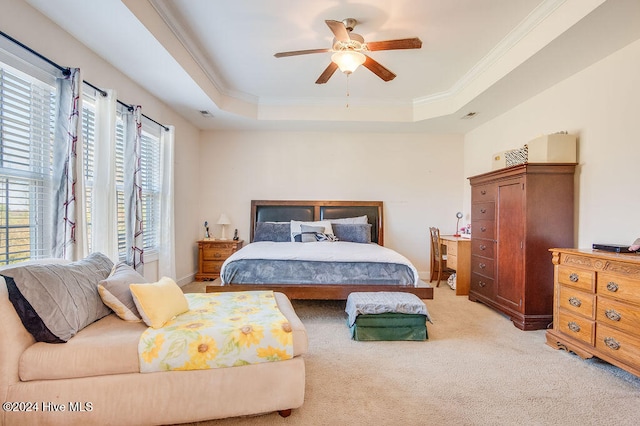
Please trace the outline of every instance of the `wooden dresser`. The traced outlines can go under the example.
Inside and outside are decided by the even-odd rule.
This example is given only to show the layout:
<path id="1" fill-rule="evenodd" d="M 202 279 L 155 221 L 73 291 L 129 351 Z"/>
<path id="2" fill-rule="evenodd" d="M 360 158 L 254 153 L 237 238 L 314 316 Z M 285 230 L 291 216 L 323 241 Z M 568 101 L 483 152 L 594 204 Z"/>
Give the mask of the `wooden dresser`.
<path id="1" fill-rule="evenodd" d="M 549 247 L 573 246 L 574 214 L 574 176 L 575 164 L 541 163 L 526 163 L 470 177 L 472 197 L 471 212 L 472 231 L 471 248 L 471 276 L 469 300 L 481 302 L 507 315 L 518 328 L 525 330 L 545 329 L 551 324 L 553 317 L 553 268 L 549 261 Z"/>
<path id="2" fill-rule="evenodd" d="M 243 240 L 236 241 L 230 240 L 202 240 L 198 242 L 198 271 L 195 276 L 195 281 L 203 281 L 214 280 L 220 276 L 221 267 L 226 259 L 243 246 Z"/>
<path id="3" fill-rule="evenodd" d="M 557 349 L 564 349 L 575 353 L 583 358 L 597 357 L 640 377 L 640 254 L 621 254 L 592 250 L 554 248 L 552 258 L 555 272 L 553 329 L 546 332 L 547 344 Z"/>

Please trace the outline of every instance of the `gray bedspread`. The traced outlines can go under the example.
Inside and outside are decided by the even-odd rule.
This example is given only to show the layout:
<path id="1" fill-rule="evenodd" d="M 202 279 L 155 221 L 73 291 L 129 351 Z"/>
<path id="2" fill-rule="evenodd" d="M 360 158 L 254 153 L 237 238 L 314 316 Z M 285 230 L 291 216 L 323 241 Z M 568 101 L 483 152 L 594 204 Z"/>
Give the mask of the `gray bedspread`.
<path id="1" fill-rule="evenodd" d="M 414 286 L 414 275 L 411 269 L 406 265 L 391 263 L 367 262 L 335 262 L 295 260 L 243 259 L 228 263 L 223 270 L 222 282 L 236 284 L 379 284 L 386 284 Z"/>

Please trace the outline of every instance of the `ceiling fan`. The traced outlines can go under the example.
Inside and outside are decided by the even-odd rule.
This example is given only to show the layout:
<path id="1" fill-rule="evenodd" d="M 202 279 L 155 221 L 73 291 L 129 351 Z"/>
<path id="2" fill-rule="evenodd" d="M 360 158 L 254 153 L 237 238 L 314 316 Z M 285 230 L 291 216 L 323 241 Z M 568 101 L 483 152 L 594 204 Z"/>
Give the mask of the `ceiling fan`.
<path id="1" fill-rule="evenodd" d="M 364 38 L 360 35 L 352 32 L 357 23 L 357 19 L 347 18 L 342 21 L 324 20 L 334 35 L 333 48 L 301 50 L 275 53 L 276 58 L 316 53 L 334 52 L 332 56 L 332 61 L 320 76 L 315 83 L 320 84 L 325 84 L 339 67 L 345 74 L 350 74 L 361 64 L 385 81 L 393 80 L 397 75 L 364 53 L 366 52 L 385 50 L 410 49 L 420 49 L 423 42 L 417 37 L 401 39 L 369 42 L 365 43 Z"/>

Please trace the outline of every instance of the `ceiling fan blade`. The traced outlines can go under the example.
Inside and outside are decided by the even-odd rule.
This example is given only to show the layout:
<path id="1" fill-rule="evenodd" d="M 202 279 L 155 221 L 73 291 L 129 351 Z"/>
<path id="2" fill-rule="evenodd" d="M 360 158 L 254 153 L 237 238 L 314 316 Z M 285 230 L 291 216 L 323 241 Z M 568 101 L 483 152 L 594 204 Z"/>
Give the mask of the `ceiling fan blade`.
<path id="1" fill-rule="evenodd" d="M 338 65 L 333 62 L 330 62 L 330 63 L 320 76 L 315 83 L 318 84 L 325 84 L 338 68 Z"/>
<path id="2" fill-rule="evenodd" d="M 422 42 L 419 38 L 416 37 L 412 38 L 371 42 L 366 43 L 368 50 L 373 51 L 387 50 L 408 49 L 418 49 L 422 47 Z"/>
<path id="3" fill-rule="evenodd" d="M 292 56 L 308 54 L 319 53 L 325 53 L 330 51 L 330 49 L 316 49 L 300 50 L 296 51 L 280 52 L 273 55 L 277 58 Z"/>
<path id="4" fill-rule="evenodd" d="M 393 80 L 396 76 L 395 74 L 370 57 L 365 55 L 366 57 L 365 61 L 362 66 L 364 66 L 375 74 L 383 80 L 385 81 L 389 81 Z"/>
<path id="5" fill-rule="evenodd" d="M 335 36 L 336 40 L 343 42 L 349 42 L 350 38 L 349 34 L 343 22 L 339 21 L 331 20 L 325 20 L 325 22 L 329 27 Z"/>

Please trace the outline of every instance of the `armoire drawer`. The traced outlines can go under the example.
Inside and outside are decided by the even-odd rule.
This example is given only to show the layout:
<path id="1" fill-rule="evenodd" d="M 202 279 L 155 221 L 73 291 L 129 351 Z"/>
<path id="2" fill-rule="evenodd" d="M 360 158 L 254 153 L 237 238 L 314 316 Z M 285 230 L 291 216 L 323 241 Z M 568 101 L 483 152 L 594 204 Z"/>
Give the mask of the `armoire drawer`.
<path id="1" fill-rule="evenodd" d="M 477 238 L 489 239 L 494 240 L 495 238 L 495 221 L 491 220 L 472 220 L 472 235 Z"/>
<path id="2" fill-rule="evenodd" d="M 572 313 L 580 315 L 591 320 L 595 320 L 595 294 L 584 292 L 568 286 L 560 285 L 559 292 L 559 299 L 558 303 L 560 308 Z"/>
<path id="3" fill-rule="evenodd" d="M 479 201 L 477 202 L 488 201 L 494 201 L 496 197 L 496 189 L 495 185 L 474 185 L 472 188 L 472 199 L 474 202 Z"/>
<path id="4" fill-rule="evenodd" d="M 472 205 L 472 216 L 473 220 L 495 220 L 495 202 L 485 202 L 483 203 L 476 203 Z"/>
<path id="5" fill-rule="evenodd" d="M 494 241 L 478 239 L 472 239 L 471 244 L 471 254 L 489 258 L 495 258 L 495 243 Z"/>
<path id="6" fill-rule="evenodd" d="M 494 280 L 490 278 L 474 273 L 471 274 L 470 290 L 485 297 L 490 298 L 494 298 L 495 288 Z"/>
<path id="7" fill-rule="evenodd" d="M 471 269 L 472 273 L 476 273 L 485 276 L 489 278 L 495 278 L 495 260 L 472 255 L 471 264 Z"/>

